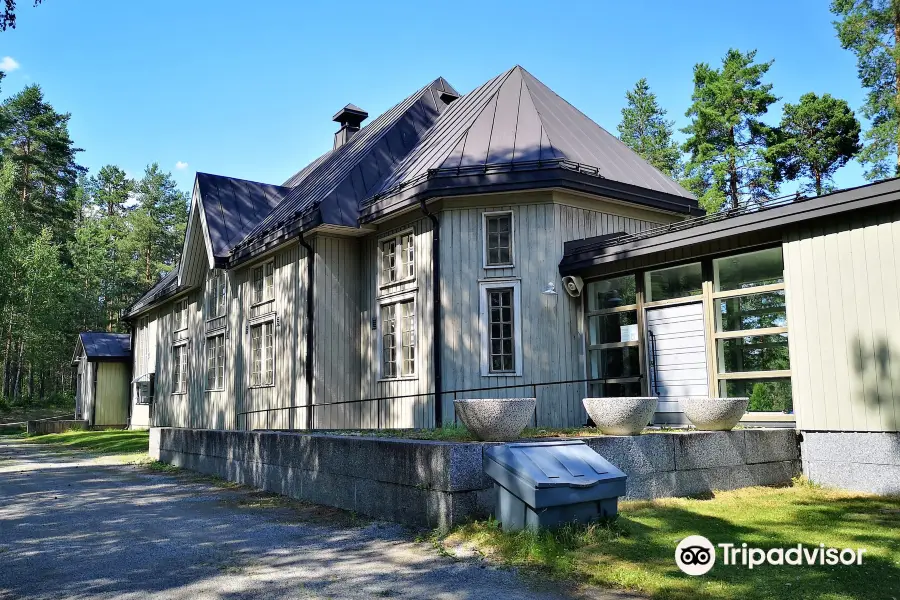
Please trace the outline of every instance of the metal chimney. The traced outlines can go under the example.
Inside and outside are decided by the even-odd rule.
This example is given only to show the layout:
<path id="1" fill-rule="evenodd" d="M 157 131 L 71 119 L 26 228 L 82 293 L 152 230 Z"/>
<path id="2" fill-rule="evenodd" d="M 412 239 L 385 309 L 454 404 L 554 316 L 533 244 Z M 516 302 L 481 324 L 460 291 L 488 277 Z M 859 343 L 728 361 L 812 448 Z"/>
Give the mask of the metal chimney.
<path id="1" fill-rule="evenodd" d="M 335 134 L 333 149 L 337 149 L 349 141 L 360 129 L 361 122 L 368 118 L 368 113 L 360 108 L 352 104 L 348 104 L 333 117 L 333 121 L 337 122 L 342 126 Z"/>

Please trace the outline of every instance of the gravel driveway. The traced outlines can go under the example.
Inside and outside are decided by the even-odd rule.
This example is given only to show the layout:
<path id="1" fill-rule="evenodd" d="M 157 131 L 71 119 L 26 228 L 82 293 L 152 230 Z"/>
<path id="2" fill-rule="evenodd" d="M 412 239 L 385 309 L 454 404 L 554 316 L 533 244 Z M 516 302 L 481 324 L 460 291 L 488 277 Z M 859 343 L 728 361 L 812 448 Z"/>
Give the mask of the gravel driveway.
<path id="1" fill-rule="evenodd" d="M 158 599 L 319 598 L 538 599 L 565 598 L 556 587 L 537 588 L 512 571 L 492 568 L 479 560 L 460 560 L 440 555 L 429 543 L 413 541 L 411 532 L 392 524 L 358 521 L 345 513 L 283 501 L 272 496 L 240 489 L 228 489 L 190 475 L 155 473 L 139 467 L 105 464 L 103 460 L 55 454 L 35 446 L 0 439 L 0 598 L 111 598 Z"/>

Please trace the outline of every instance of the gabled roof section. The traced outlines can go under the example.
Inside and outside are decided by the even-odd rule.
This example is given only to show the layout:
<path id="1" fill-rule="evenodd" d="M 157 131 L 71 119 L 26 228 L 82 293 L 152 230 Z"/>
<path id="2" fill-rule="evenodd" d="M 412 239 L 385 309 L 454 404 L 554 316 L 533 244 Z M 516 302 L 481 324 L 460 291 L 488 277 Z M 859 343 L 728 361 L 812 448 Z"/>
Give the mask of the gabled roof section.
<path id="1" fill-rule="evenodd" d="M 619 140 L 560 97 L 520 66 L 516 66 L 454 102 L 419 144 L 384 181 L 369 202 L 388 197 L 428 178 L 547 169 L 559 167 L 590 174 L 608 181 L 662 195 L 689 208 L 696 207 L 696 199 L 678 184 L 658 171 Z"/>
<path id="2" fill-rule="evenodd" d="M 197 173 L 197 183 L 202 207 L 213 255 L 217 258 L 225 258 L 237 244 L 267 216 L 276 208 L 290 191 L 290 187 L 267 184 L 205 173 Z"/>
<path id="3" fill-rule="evenodd" d="M 322 223 L 358 227 L 359 209 L 361 201 L 375 192 L 409 152 L 413 150 L 442 113 L 451 105 L 441 98 L 443 92 L 457 93 L 445 79 L 438 78 L 401 102 L 364 127 L 342 146 L 326 154 L 285 182 L 291 189 L 279 206 L 249 232 L 244 239 L 244 244 L 263 234 L 275 230 L 300 217 L 318 211 L 315 219 Z"/>
<path id="4" fill-rule="evenodd" d="M 79 335 L 79 343 L 87 357 L 89 362 L 106 361 L 128 361 L 131 356 L 131 336 L 127 334 L 121 334 L 101 332 L 84 332 Z"/>
<path id="5" fill-rule="evenodd" d="M 157 281 L 150 289 L 125 311 L 123 317 L 128 318 L 133 317 L 142 312 L 159 300 L 170 296 L 178 291 L 178 274 L 179 268 L 176 266 Z"/>

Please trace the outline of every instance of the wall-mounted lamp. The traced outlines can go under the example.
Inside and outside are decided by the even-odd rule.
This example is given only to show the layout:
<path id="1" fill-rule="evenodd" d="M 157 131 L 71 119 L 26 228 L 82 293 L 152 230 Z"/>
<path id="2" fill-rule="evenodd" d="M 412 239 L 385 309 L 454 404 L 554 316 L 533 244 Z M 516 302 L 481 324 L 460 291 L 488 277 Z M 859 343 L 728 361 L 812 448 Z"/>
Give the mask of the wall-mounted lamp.
<path id="1" fill-rule="evenodd" d="M 558 293 L 554 282 L 550 281 L 545 288 L 541 293 L 545 300 L 545 305 L 549 307 L 555 307 L 558 297 Z"/>

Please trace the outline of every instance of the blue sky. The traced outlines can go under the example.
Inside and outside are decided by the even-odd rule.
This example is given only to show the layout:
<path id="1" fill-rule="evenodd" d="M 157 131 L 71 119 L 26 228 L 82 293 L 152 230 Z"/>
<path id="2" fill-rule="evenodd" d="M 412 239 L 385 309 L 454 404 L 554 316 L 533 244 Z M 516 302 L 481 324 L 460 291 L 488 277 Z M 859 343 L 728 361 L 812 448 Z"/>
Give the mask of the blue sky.
<path id="1" fill-rule="evenodd" d="M 808 90 L 845 98 L 857 111 L 864 101 L 852 54 L 839 47 L 826 1 L 680 2 L 531 2 L 452 1 L 307 3 L 290 1 L 254 2 L 222 0 L 92 0 L 88 2 L 48 0 L 33 9 L 31 0 L 19 0 L 18 29 L 0 33 L 0 61 L 9 56 L 19 65 L 3 82 L 3 98 L 31 83 L 39 83 L 55 109 L 72 113 L 71 134 L 83 151 L 79 160 L 93 171 L 110 162 L 137 176 L 154 160 L 173 172 L 182 188 L 189 190 L 196 170 L 278 184 L 331 146 L 337 125 L 329 119 L 349 101 L 375 116 L 440 75 L 463 93 L 518 63 L 614 134 L 627 89 L 645 76 L 678 127 L 683 127 L 692 89 L 692 68 L 697 61 L 718 64 L 729 47 L 758 50 L 758 60 L 776 60 L 768 75 L 777 96 L 792 103 Z M 836 182 L 841 188 L 863 183 L 861 166 L 852 163 L 837 173 Z M 765 120 L 775 123 L 781 115 L 778 107 Z"/>

